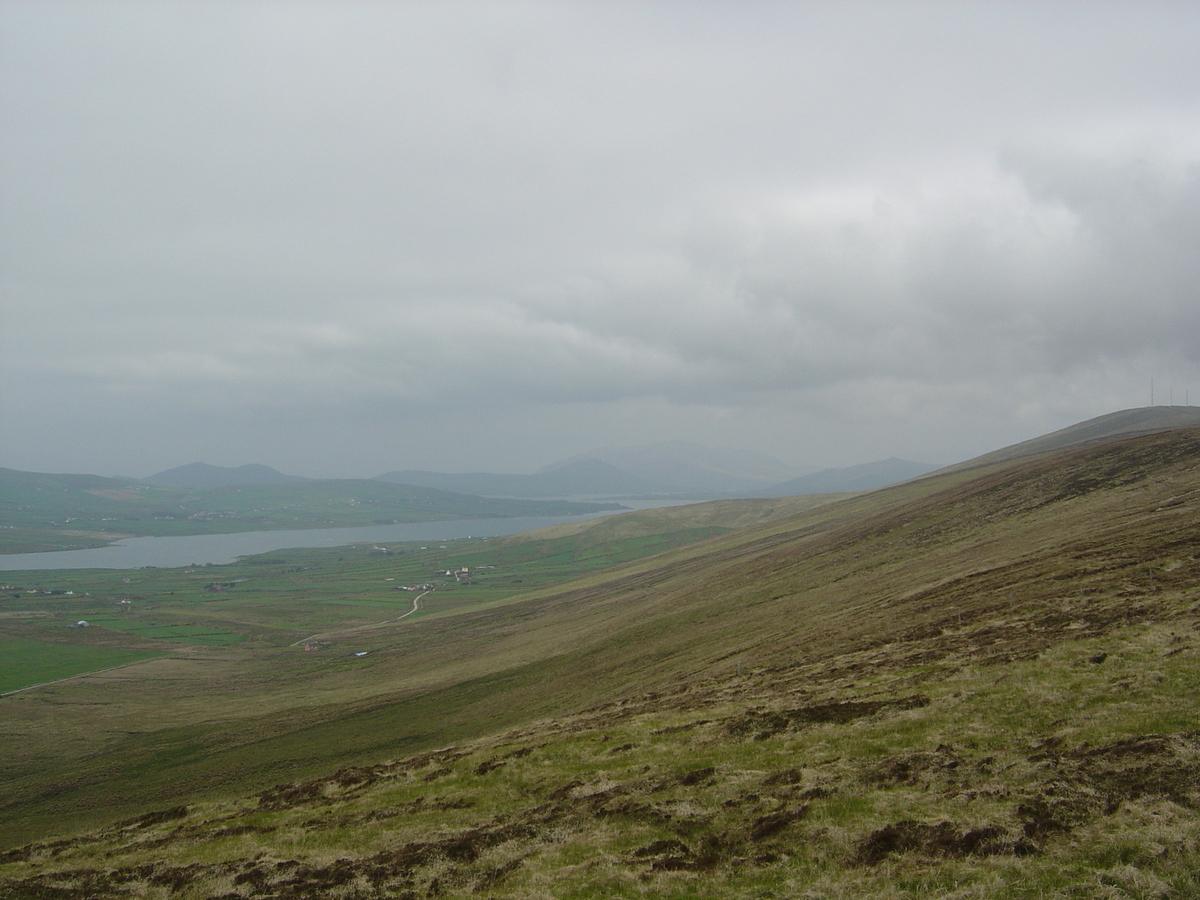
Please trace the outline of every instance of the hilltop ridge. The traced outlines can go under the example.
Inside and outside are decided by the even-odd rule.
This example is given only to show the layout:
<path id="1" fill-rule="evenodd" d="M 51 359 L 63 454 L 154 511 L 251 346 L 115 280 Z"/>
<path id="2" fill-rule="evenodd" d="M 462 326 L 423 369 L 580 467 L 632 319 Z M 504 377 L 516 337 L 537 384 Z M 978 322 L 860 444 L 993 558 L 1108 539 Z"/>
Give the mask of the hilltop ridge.
<path id="1" fill-rule="evenodd" d="M 1021 457 L 1050 452 L 1110 439 L 1200 426 L 1200 407 L 1186 406 L 1153 406 L 1121 410 L 1099 416 L 1035 438 L 1004 447 L 949 467 L 951 469 L 971 468 L 1017 459 Z"/>

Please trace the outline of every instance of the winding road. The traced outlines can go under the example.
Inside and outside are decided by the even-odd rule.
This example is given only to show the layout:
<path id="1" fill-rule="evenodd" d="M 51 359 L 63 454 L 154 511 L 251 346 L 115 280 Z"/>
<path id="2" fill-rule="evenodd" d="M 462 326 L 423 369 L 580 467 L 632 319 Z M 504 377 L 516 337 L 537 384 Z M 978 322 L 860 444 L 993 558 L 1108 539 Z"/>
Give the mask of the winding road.
<path id="1" fill-rule="evenodd" d="M 434 588 L 430 588 L 417 595 L 414 599 L 412 609 L 405 613 L 395 618 L 372 624 L 336 631 L 319 633 L 301 639 L 288 646 L 294 647 L 314 640 L 358 632 L 366 629 L 375 628 L 400 621 L 421 610 L 421 599 L 428 594 L 433 592 Z"/>
<path id="2" fill-rule="evenodd" d="M 420 610 L 420 601 L 426 594 L 430 593 L 435 589 L 431 588 L 414 597 L 413 608 L 409 611 L 400 616 L 395 619 L 390 621 L 394 622 L 399 621 L 407 617 Z M 378 623 L 382 625 L 387 623 Z"/>

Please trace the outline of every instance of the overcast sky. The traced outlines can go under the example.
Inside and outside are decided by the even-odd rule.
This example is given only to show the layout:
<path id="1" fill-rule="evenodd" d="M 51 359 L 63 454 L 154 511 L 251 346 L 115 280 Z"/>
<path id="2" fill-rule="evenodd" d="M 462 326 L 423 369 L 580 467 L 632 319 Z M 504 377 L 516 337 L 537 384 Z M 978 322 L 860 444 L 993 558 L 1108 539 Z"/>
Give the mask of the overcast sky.
<path id="1" fill-rule="evenodd" d="M 946 464 L 1120 408 L 1157 404 L 1200 399 L 1200 3 L 586 3 L 0 2 L 0 466 L 143 476 L 197 459 L 222 466 L 258 462 L 305 476 L 369 476 L 400 468 L 526 472 L 595 447 L 677 439 L 764 452 L 803 467 L 844 466 L 894 456 Z"/>

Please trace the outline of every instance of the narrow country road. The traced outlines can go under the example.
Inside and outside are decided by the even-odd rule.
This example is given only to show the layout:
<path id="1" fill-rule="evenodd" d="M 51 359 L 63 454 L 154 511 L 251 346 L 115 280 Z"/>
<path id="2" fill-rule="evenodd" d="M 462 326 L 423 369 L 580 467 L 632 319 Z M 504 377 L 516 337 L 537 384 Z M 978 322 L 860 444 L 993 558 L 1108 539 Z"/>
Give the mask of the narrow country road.
<path id="1" fill-rule="evenodd" d="M 411 610 L 391 621 L 399 621 L 420 610 L 420 600 L 427 594 L 433 591 L 432 588 L 421 593 L 414 598 L 413 607 Z M 383 625 L 387 623 L 379 623 Z"/>
<path id="2" fill-rule="evenodd" d="M 293 647 L 315 640 L 341 635 L 349 634 L 398 622 L 419 611 L 422 598 L 436 589 L 431 588 L 417 595 L 414 599 L 412 609 L 396 618 L 368 625 L 358 626 L 342 630 L 319 633 L 301 639 L 288 646 Z"/>

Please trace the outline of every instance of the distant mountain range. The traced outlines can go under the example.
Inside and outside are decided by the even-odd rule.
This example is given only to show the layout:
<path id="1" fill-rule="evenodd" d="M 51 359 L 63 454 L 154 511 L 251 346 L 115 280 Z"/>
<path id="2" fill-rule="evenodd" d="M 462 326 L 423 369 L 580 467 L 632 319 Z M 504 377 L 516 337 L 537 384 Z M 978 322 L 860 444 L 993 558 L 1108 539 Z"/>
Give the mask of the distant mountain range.
<path id="1" fill-rule="evenodd" d="M 555 463 L 533 474 L 455 473 L 409 470 L 387 472 L 374 480 L 472 495 L 511 498 L 620 497 L 663 495 L 773 497 L 872 490 L 935 471 L 938 466 L 895 458 L 848 467 L 804 472 L 766 455 L 748 451 L 714 450 L 695 443 L 671 441 L 639 446 L 602 448 Z M 963 469 L 1068 447 L 1124 434 L 1137 434 L 1200 425 L 1200 408 L 1188 406 L 1155 406 L 1111 413 L 953 466 Z M 146 484 L 170 488 L 201 489 L 242 485 L 269 485 L 313 480 L 284 474 L 266 465 L 215 466 L 197 462 L 171 469 L 142 480 Z"/>
<path id="2" fill-rule="evenodd" d="M 661 495 L 734 496 L 785 496 L 870 490 L 933 471 L 937 466 L 893 459 L 841 469 L 832 469 L 796 476 L 795 469 L 771 457 L 746 451 L 712 450 L 701 445 L 675 441 L 636 447 L 610 447 L 553 464 L 533 474 L 471 473 L 444 473 L 421 470 L 390 471 L 374 480 L 462 494 L 502 498 L 621 497 Z M 171 469 L 141 480 L 155 486 L 182 489 L 206 489 L 243 485 L 267 485 L 312 481 L 257 464 L 226 468 L 197 462 Z"/>
<path id="3" fill-rule="evenodd" d="M 224 467 L 193 463 L 141 480 L 78 474 L 47 474 L 0 468 L 0 554 L 103 545 L 119 534 L 162 535 L 343 526 L 465 518 L 544 515 L 564 516 L 617 508 L 628 498 L 666 496 L 679 502 L 702 499 L 772 497 L 868 491 L 930 473 L 933 465 L 895 459 L 805 474 L 789 473 L 783 463 L 758 454 L 718 451 L 680 442 L 636 448 L 610 448 L 555 464 L 531 475 L 392 472 L 373 480 L 310 479 L 287 475 L 264 465 Z M 964 471 L 1114 438 L 1200 426 L 1200 407 L 1170 407 L 1130 409 L 1102 416 L 939 470 Z M 569 502 L 583 497 L 600 500 L 601 504 Z"/>
<path id="4" fill-rule="evenodd" d="M 387 472 L 378 478 L 390 482 L 498 497 L 619 497 L 655 495 L 694 496 L 698 499 L 719 496 L 747 495 L 799 474 L 796 469 L 768 456 L 746 451 L 713 450 L 698 444 L 675 441 L 636 447 L 610 447 L 579 455 L 548 466 L 531 475 L 484 473 L 453 474 L 411 470 Z"/>
<path id="5" fill-rule="evenodd" d="M 671 495 L 774 497 L 862 491 L 878 488 L 934 471 L 939 467 L 895 458 L 841 469 L 830 469 L 797 476 L 794 469 L 768 456 L 749 452 L 715 451 L 697 444 L 668 442 L 640 447 L 608 448 L 548 466 L 533 475 L 471 474 L 448 474 L 423 471 L 398 471 L 379 476 L 381 480 L 451 491 L 501 497 L 633 496 Z"/>
<path id="6" fill-rule="evenodd" d="M 448 475 L 426 472 L 392 472 L 380 477 L 385 480 L 489 496 L 530 497 L 571 496 L 635 496 L 649 494 L 688 494 L 712 496 L 773 497 L 868 491 L 924 475 L 942 468 L 932 464 L 894 458 L 854 466 L 802 473 L 771 457 L 747 451 L 719 451 L 678 440 L 637 447 L 611 447 L 586 453 L 551 465 L 533 475 Z M 1200 406 L 1157 406 L 1113 412 L 949 467 L 953 469 L 965 469 L 1081 445 L 1113 437 L 1156 432 L 1200 425 Z"/>

